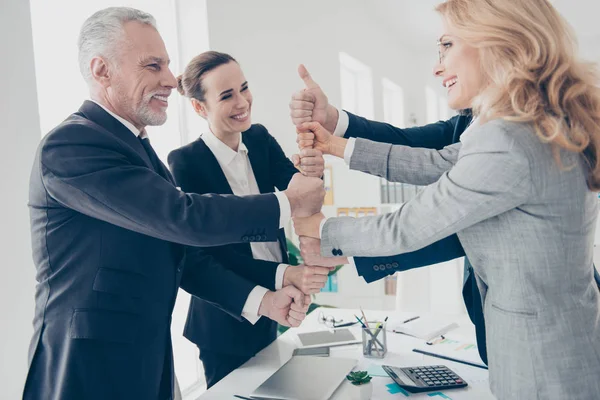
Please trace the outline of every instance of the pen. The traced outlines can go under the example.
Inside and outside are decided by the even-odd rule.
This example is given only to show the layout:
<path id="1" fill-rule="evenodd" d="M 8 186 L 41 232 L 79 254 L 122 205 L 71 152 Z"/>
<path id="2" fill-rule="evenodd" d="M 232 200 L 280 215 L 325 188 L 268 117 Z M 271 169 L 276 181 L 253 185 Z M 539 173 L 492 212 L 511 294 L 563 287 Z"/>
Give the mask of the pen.
<path id="1" fill-rule="evenodd" d="M 245 400 L 255 400 L 253 399 L 239 395 L 234 395 L 234 397 Z"/>
<path id="2" fill-rule="evenodd" d="M 365 325 L 358 316 L 354 315 L 357 320 L 361 325 L 364 331 L 365 330 L 371 336 L 372 340 L 376 342 L 380 345 L 382 349 L 384 348 L 383 344 L 374 336 L 373 332 L 371 332 L 367 325 Z M 376 351 L 380 357 L 382 355 L 376 345 L 375 348 Z M 369 352 L 370 350 L 370 346 L 369 346 Z M 366 322 L 366 316 L 364 319 L 365 319 Z M 364 312 L 363 315 L 364 317 Z"/>
<path id="3" fill-rule="evenodd" d="M 415 320 L 420 318 L 419 316 L 415 316 L 415 317 L 410 318 L 402 322 L 402 324 L 406 324 L 407 323 Z"/>
<path id="4" fill-rule="evenodd" d="M 457 359 L 450 357 L 432 353 L 418 349 L 413 349 L 413 353 L 414 352 L 430 356 L 455 362 L 460 363 L 471 366 L 488 370 L 488 367 L 483 365 L 478 364 L 467 361 Z"/>

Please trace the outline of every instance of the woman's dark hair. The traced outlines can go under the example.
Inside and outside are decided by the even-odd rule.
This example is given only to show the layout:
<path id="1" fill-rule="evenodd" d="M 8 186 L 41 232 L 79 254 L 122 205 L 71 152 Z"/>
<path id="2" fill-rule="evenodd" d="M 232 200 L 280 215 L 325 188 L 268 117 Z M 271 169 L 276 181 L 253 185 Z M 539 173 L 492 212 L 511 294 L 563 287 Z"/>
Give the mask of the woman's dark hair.
<path id="1" fill-rule="evenodd" d="M 202 84 L 202 76 L 206 73 L 222 65 L 232 62 L 237 62 L 233 57 L 227 54 L 214 51 L 207 51 L 193 58 L 187 65 L 182 75 L 177 77 L 177 81 L 178 85 L 177 89 L 180 94 L 189 98 L 193 98 L 201 101 L 205 101 L 205 89 Z"/>

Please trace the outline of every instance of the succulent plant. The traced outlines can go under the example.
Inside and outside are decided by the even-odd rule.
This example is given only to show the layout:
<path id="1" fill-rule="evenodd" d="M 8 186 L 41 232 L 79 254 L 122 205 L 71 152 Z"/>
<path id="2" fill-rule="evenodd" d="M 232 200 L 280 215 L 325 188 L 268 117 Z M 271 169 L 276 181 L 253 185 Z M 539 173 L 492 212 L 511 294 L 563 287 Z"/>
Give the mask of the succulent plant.
<path id="1" fill-rule="evenodd" d="M 352 384 L 357 386 L 369 383 L 372 378 L 368 373 L 367 371 L 356 371 L 354 372 L 350 372 L 346 377 Z"/>

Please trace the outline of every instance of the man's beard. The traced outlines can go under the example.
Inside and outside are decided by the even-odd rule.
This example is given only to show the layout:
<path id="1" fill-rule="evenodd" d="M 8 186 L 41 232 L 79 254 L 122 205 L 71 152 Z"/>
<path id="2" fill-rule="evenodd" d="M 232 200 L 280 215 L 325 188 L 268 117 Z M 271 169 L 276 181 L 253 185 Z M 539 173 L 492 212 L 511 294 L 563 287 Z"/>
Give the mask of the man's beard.
<path id="1" fill-rule="evenodd" d="M 145 95 L 143 99 L 139 102 L 133 111 L 136 116 L 139 120 L 144 126 L 156 126 L 161 125 L 165 123 L 167 119 L 167 115 L 166 111 L 157 111 L 153 110 L 150 106 L 151 97 L 158 93 L 151 93 L 146 95 Z"/>

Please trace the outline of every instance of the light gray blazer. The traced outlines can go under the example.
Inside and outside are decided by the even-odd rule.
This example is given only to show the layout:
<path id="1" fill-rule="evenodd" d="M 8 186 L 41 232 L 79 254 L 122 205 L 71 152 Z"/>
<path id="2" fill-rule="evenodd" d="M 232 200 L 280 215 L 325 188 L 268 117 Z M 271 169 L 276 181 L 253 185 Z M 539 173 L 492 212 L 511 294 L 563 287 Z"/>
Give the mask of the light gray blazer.
<path id="1" fill-rule="evenodd" d="M 340 249 L 345 256 L 383 256 L 416 250 L 457 232 L 466 253 L 473 265 L 482 299 L 486 326 L 491 390 L 500 399 L 600 399 L 600 293 L 593 279 L 592 256 L 598 205 L 597 195 L 587 189 L 584 163 L 577 154 L 563 152 L 562 159 L 568 170 L 561 170 L 553 158 L 550 145 L 541 143 L 530 125 L 496 120 L 468 130 L 462 135 L 461 142 L 440 151 L 389 145 L 357 139 L 350 167 L 394 181 L 423 185 L 429 184 L 417 197 L 403 205 L 397 212 L 373 217 L 328 219 L 322 230 L 322 255 L 331 255 L 333 249 Z"/>

